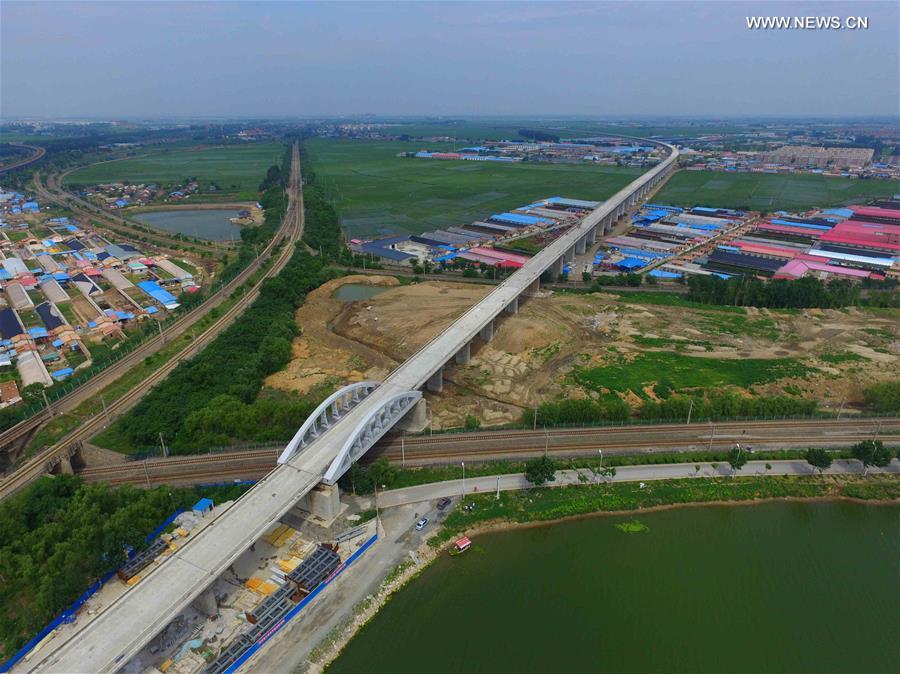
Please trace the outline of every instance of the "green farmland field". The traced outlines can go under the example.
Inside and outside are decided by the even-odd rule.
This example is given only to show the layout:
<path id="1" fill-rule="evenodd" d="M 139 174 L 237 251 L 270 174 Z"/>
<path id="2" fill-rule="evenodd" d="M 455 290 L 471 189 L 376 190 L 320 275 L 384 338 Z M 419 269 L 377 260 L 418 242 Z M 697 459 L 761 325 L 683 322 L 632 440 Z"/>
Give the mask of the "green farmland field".
<path id="1" fill-rule="evenodd" d="M 499 165 L 486 162 L 448 161 L 397 157 L 397 153 L 421 150 L 440 151 L 450 147 L 436 144 L 328 139 L 311 139 L 304 144 L 308 171 L 310 167 L 340 213 L 343 225 L 350 235 L 358 236 L 390 231 L 395 232 L 420 233 L 437 227 L 458 225 L 526 204 L 536 199 L 558 195 L 574 198 L 600 200 L 609 197 L 641 173 L 641 169 L 565 164 L 527 164 Z"/>
<path id="2" fill-rule="evenodd" d="M 801 211 L 814 207 L 828 207 L 863 202 L 878 197 L 888 197 L 900 191 L 900 181 L 851 179 L 809 174 L 783 175 L 715 172 L 703 171 L 681 171 L 674 175 L 659 193 L 652 199 L 655 203 L 688 207 L 701 205 L 710 207 L 737 208 L 770 212 L 778 210 Z"/>
<path id="3" fill-rule="evenodd" d="M 281 160 L 284 150 L 282 145 L 273 143 L 233 146 L 205 146 L 183 147 L 142 152 L 140 156 L 88 166 L 69 174 L 66 179 L 66 184 L 96 184 L 109 182 L 126 181 L 133 183 L 158 183 L 162 185 L 181 183 L 186 177 L 197 177 L 203 194 L 210 183 L 216 183 L 224 195 L 243 200 L 256 198 L 259 185 L 262 181 L 268 168 Z"/>

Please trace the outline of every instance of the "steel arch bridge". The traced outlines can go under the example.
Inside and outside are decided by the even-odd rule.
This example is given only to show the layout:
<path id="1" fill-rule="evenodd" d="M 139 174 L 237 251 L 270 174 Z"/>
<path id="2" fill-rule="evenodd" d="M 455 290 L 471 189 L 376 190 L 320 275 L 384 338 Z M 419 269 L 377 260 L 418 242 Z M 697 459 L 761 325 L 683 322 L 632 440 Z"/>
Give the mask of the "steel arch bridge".
<path id="1" fill-rule="evenodd" d="M 412 390 L 391 395 L 381 406 L 370 411 L 356 427 L 354 431 L 346 441 L 326 472 L 322 480 L 324 484 L 332 485 L 367 451 L 398 421 L 422 399 L 422 391 Z"/>
<path id="2" fill-rule="evenodd" d="M 297 452 L 330 428 L 334 424 L 345 414 L 355 407 L 379 386 L 381 382 L 371 381 L 364 381 L 350 384 L 340 389 L 324 400 L 308 418 L 295 434 L 278 459 L 279 464 L 287 463 Z"/>

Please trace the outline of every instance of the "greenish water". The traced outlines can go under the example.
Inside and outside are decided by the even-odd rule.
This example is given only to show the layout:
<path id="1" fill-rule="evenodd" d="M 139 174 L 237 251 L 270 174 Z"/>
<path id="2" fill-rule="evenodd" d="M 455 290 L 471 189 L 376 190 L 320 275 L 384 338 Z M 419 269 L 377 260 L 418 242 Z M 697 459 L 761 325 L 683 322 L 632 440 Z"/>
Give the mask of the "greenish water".
<path id="1" fill-rule="evenodd" d="M 241 227 L 232 223 L 229 219 L 237 216 L 240 211 L 236 209 L 182 209 L 145 212 L 133 215 L 135 219 L 154 228 L 207 240 L 216 241 L 240 240 L 240 233 Z"/>
<path id="2" fill-rule="evenodd" d="M 634 515 L 596 518 L 475 537 L 475 548 L 459 557 L 442 556 L 416 580 L 399 592 L 357 636 L 328 670 L 329 674 L 372 672 L 758 672 L 762 673 L 847 672 L 900 672 L 900 507 L 833 503 L 778 502 L 744 507 L 683 508 L 638 516 L 650 531 L 624 534 L 613 525 L 636 519 Z"/>
<path id="3" fill-rule="evenodd" d="M 368 299 L 388 290 L 390 286 L 381 286 L 362 284 L 346 284 L 339 287 L 332 295 L 333 298 L 345 301 L 356 301 Z"/>

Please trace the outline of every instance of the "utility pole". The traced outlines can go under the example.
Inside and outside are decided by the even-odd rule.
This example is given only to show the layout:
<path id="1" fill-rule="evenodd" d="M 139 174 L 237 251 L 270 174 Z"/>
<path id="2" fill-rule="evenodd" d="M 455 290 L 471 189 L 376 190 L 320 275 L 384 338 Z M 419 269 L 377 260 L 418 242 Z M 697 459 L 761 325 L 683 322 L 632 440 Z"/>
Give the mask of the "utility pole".
<path id="1" fill-rule="evenodd" d="M 376 521 L 376 537 L 378 534 L 380 519 L 378 504 L 378 497 L 377 484 L 374 484 L 375 494 L 375 498 L 374 503 L 375 501 Z"/>
<path id="2" fill-rule="evenodd" d="M 465 462 L 461 462 L 463 478 L 462 485 L 462 494 L 463 500 L 464 500 L 466 492 L 465 473 Z"/>
<path id="3" fill-rule="evenodd" d="M 167 458 L 168 456 L 168 450 L 166 446 L 164 441 L 164 437 L 162 432 L 160 432 L 159 435 L 160 442 L 161 448 L 163 455 L 163 457 Z"/>
<path id="4" fill-rule="evenodd" d="M 709 443 L 708 447 L 708 451 L 711 451 L 714 436 L 715 430 L 715 425 L 710 421 L 711 430 L 710 435 Z"/>
<path id="5" fill-rule="evenodd" d="M 837 417 L 838 421 L 841 417 L 842 412 L 845 402 L 845 398 L 842 398 Z"/>
<path id="6" fill-rule="evenodd" d="M 161 320 L 157 320 L 158 327 L 160 339 L 164 344 L 165 340 L 162 329 L 161 325 L 162 321 Z"/>
<path id="7" fill-rule="evenodd" d="M 533 424 L 533 431 L 536 431 L 536 424 L 538 413 L 538 406 L 536 402 L 534 407 Z"/>
<path id="8" fill-rule="evenodd" d="M 500 477 L 498 474 L 496 481 L 496 499 L 498 499 L 499 501 L 500 495 Z"/>
<path id="9" fill-rule="evenodd" d="M 53 412 L 51 407 L 50 406 L 45 390 L 41 391 L 49 417 L 52 418 L 53 416 Z"/>
<path id="10" fill-rule="evenodd" d="M 690 404 L 686 425 L 689 425 L 690 423 L 693 405 L 693 398 L 690 399 Z"/>
<path id="11" fill-rule="evenodd" d="M 403 437 L 401 435 L 401 449 L 402 463 L 402 467 L 405 468 L 405 441 Z"/>
<path id="12" fill-rule="evenodd" d="M 101 392 L 100 396 L 104 414 L 106 419 L 106 425 L 108 426 L 110 422 L 108 410 L 105 402 L 105 398 Z"/>

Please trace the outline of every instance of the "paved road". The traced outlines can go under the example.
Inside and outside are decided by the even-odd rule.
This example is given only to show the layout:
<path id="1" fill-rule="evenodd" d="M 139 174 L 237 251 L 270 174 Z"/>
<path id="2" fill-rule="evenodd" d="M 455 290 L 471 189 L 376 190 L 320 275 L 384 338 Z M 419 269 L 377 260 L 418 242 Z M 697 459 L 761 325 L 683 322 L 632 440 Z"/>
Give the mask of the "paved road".
<path id="1" fill-rule="evenodd" d="M 460 496 L 464 494 L 493 493 L 499 487 L 501 491 L 517 490 L 532 486 L 521 473 L 505 475 L 462 479 L 429 484 L 383 492 L 379 494 L 379 506 L 384 508 L 428 501 L 443 497 Z M 617 467 L 615 478 L 601 478 L 606 482 L 629 482 L 687 478 L 727 477 L 731 475 L 730 465 L 720 462 L 715 469 L 711 463 L 691 463 L 627 466 Z M 816 472 L 807 462 L 798 460 L 778 461 L 750 461 L 736 473 L 737 477 L 760 475 L 783 475 L 810 476 Z M 863 471 L 860 463 L 854 460 L 838 460 L 824 473 L 830 475 L 861 475 Z M 582 483 L 578 472 L 571 470 L 557 471 L 556 481 L 549 486 L 561 486 Z M 900 474 L 900 463 L 895 458 L 886 469 L 869 468 L 869 473 L 886 472 L 893 474 Z M 583 470 L 580 474 L 594 481 L 600 481 L 601 477 L 592 475 L 591 470 Z M 766 463 L 772 466 L 770 471 L 765 470 Z M 699 474 L 695 469 L 696 464 L 700 466 Z"/>

